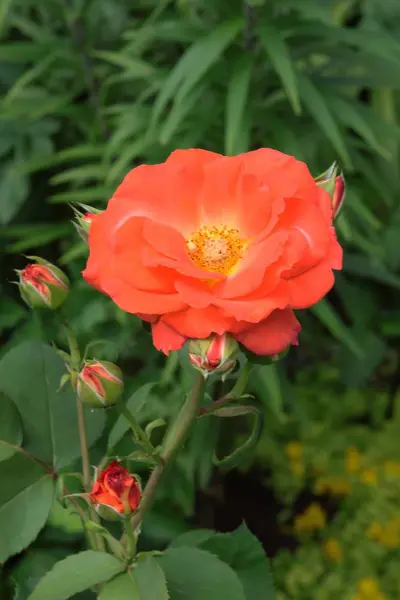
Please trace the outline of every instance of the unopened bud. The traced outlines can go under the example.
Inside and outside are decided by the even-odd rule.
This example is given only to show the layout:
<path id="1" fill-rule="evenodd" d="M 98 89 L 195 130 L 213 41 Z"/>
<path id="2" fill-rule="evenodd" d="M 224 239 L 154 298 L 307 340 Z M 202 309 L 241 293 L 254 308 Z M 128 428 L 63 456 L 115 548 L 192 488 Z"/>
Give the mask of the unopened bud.
<path id="1" fill-rule="evenodd" d="M 73 223 L 78 233 L 83 240 L 87 243 L 90 228 L 94 218 L 103 211 L 94 208 L 84 204 L 79 204 L 80 210 L 74 206 L 72 207 L 74 211 L 75 215 L 75 220 Z"/>
<path id="2" fill-rule="evenodd" d="M 206 377 L 213 373 L 217 373 L 227 375 L 235 367 L 239 348 L 237 341 L 230 335 L 226 333 L 222 335 L 213 334 L 209 338 L 190 340 L 188 346 L 188 353 L 191 364 Z"/>
<path id="3" fill-rule="evenodd" d="M 337 217 L 344 201 L 346 189 L 345 180 L 342 172 L 338 168 L 338 167 L 335 161 L 329 168 L 328 170 L 318 176 L 315 180 L 318 186 L 327 191 L 331 198 L 333 211 L 333 218 Z"/>
<path id="4" fill-rule="evenodd" d="M 19 278 L 18 284 L 22 298 L 31 308 L 43 308 L 56 309 L 63 303 L 67 296 L 69 291 L 69 281 L 66 275 L 58 268 L 51 263 L 38 257 L 28 257 L 36 260 L 36 263 L 28 264 L 22 271 L 17 271 Z"/>
<path id="5" fill-rule="evenodd" d="M 141 487 L 138 478 L 130 473 L 116 461 L 112 461 L 107 467 L 98 474 L 89 495 L 89 498 L 99 515 L 106 520 L 115 520 L 123 516 L 128 516 L 138 509 L 141 499 Z"/>
<path id="6" fill-rule="evenodd" d="M 84 366 L 78 376 L 76 388 L 79 398 L 86 404 L 93 408 L 102 408 L 114 405 L 120 397 L 123 391 L 123 378 L 122 371 L 113 363 L 106 361 L 90 360 L 92 361 L 85 361 Z"/>

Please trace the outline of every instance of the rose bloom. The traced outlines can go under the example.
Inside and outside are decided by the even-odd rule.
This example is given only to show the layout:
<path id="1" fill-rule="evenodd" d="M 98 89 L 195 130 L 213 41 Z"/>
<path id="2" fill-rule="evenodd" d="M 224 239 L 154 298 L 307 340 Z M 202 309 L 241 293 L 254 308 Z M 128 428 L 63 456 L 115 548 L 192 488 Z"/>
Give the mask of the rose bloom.
<path id="1" fill-rule="evenodd" d="M 332 269 L 341 269 L 342 255 L 332 224 L 332 206 L 329 194 L 317 186 L 306 165 L 292 157 L 271 149 L 261 149 L 232 157 L 198 149 L 174 151 L 163 164 L 142 165 L 131 170 L 117 189 L 104 212 L 94 217 L 89 236 L 89 259 L 83 275 L 87 282 L 112 298 L 120 308 L 151 323 L 154 346 L 165 353 L 181 348 L 188 338 L 207 338 L 211 333 L 222 334 L 228 332 L 252 352 L 262 355 L 277 354 L 296 342 L 301 327 L 292 310 L 307 308 L 320 300 L 334 284 Z"/>
<path id="2" fill-rule="evenodd" d="M 90 501 L 97 507 L 107 507 L 112 509 L 122 515 L 129 515 L 138 508 L 141 498 L 141 491 L 140 486 L 136 478 L 132 475 L 116 461 L 112 461 L 105 469 L 101 471 L 94 484 L 92 490 L 89 495 Z"/>

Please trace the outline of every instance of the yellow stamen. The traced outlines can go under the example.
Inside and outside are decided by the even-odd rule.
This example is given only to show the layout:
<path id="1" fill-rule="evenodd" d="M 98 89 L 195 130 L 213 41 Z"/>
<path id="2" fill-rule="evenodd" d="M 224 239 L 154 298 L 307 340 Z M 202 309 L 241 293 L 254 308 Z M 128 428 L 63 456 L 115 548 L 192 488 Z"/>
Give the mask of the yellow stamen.
<path id="1" fill-rule="evenodd" d="M 195 265 L 202 269 L 227 275 L 231 273 L 235 266 L 242 257 L 247 244 L 245 240 L 240 237 L 240 233 L 238 229 L 225 226 L 203 226 L 194 232 L 186 242 L 189 257 Z"/>

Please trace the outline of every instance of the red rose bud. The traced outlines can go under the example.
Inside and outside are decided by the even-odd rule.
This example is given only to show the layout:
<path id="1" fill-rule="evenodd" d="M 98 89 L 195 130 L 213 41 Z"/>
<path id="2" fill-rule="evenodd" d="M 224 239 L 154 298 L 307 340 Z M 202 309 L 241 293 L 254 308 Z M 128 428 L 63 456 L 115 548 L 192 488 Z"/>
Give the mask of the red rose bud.
<path id="1" fill-rule="evenodd" d="M 52 264 L 38 257 L 27 257 L 36 259 L 36 264 L 29 264 L 21 271 L 17 271 L 19 278 L 18 284 L 22 298 L 31 308 L 43 308 L 56 309 L 63 303 L 67 296 L 69 291 L 69 281 L 65 274 L 58 268 Z"/>
<path id="2" fill-rule="evenodd" d="M 77 209 L 76 207 L 72 207 L 74 211 L 75 215 L 75 220 L 73 223 L 78 233 L 82 239 L 86 242 L 88 241 L 88 236 L 89 232 L 92 222 L 96 215 L 104 211 L 102 211 L 89 206 L 83 204 L 79 204 L 82 210 Z"/>
<path id="3" fill-rule="evenodd" d="M 84 366 L 78 376 L 77 387 L 77 393 L 83 402 L 93 408 L 102 408 L 114 405 L 120 397 L 123 391 L 123 378 L 122 371 L 113 363 L 106 361 L 91 360 L 93 361 L 85 361 Z"/>
<path id="4" fill-rule="evenodd" d="M 205 339 L 190 340 L 188 347 L 188 353 L 190 361 L 195 368 L 201 372 L 206 377 L 212 373 L 218 373 L 226 375 L 235 367 L 239 347 L 237 342 L 231 335 L 227 334 L 220 335 L 214 334 Z"/>
<path id="5" fill-rule="evenodd" d="M 345 199 L 346 188 L 343 173 L 339 171 L 336 162 L 334 162 L 329 169 L 317 177 L 315 180 L 318 186 L 324 189 L 328 192 L 332 200 L 333 214 L 333 218 L 337 217 Z"/>
<path id="6" fill-rule="evenodd" d="M 113 520 L 117 519 L 121 516 L 127 516 L 136 511 L 140 504 L 141 498 L 141 487 L 137 478 L 131 474 L 116 461 L 112 461 L 96 478 L 89 496 L 89 498 L 95 509 L 102 518 Z"/>

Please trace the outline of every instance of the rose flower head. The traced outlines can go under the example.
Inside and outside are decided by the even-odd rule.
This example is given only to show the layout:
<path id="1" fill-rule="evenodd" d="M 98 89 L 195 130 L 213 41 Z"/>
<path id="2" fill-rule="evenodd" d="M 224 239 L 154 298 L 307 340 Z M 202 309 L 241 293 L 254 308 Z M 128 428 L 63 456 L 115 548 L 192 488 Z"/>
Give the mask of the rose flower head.
<path id="1" fill-rule="evenodd" d="M 121 309 L 137 315 L 151 324 L 154 346 L 165 353 L 180 349 L 188 339 L 204 339 L 213 334 L 230 334 L 251 352 L 260 355 L 277 355 L 296 342 L 301 328 L 292 310 L 308 308 L 324 297 L 334 283 L 333 270 L 342 268 L 342 252 L 334 231 L 332 201 L 328 192 L 317 185 L 305 164 L 279 151 L 266 148 L 231 157 L 197 149 L 174 151 L 163 164 L 139 166 L 130 171 L 109 202 L 107 208 L 93 220 L 89 234 L 89 259 L 83 275 L 87 282 L 112 298 Z"/>
<path id="2" fill-rule="evenodd" d="M 116 519 L 120 516 L 128 516 L 138 508 L 141 500 L 141 488 L 138 479 L 130 473 L 116 461 L 111 461 L 107 467 L 98 474 L 88 497 L 101 517 L 112 520 Z"/>
<path id="3" fill-rule="evenodd" d="M 66 275 L 57 267 L 51 263 L 38 257 L 27 257 L 37 261 L 29 264 L 22 270 L 17 271 L 19 278 L 18 284 L 22 298 L 31 308 L 48 308 L 54 310 L 58 308 L 65 300 L 69 292 L 69 281 Z"/>

